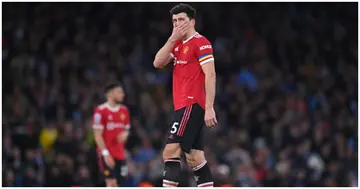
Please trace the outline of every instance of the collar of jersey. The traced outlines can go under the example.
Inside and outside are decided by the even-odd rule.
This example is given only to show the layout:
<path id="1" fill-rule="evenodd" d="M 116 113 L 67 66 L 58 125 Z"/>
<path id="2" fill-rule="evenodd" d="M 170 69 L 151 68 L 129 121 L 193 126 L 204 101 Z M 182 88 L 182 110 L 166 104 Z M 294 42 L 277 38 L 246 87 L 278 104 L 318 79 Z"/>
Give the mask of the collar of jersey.
<path id="1" fill-rule="evenodd" d="M 115 106 L 117 107 L 112 107 L 107 103 L 105 103 L 105 105 L 110 111 L 115 112 L 119 110 L 120 106 L 120 105 Z"/>
<path id="2" fill-rule="evenodd" d="M 187 39 L 183 41 L 183 45 L 184 44 L 189 41 L 197 34 L 199 33 L 197 32 L 195 32 L 192 36 Z"/>

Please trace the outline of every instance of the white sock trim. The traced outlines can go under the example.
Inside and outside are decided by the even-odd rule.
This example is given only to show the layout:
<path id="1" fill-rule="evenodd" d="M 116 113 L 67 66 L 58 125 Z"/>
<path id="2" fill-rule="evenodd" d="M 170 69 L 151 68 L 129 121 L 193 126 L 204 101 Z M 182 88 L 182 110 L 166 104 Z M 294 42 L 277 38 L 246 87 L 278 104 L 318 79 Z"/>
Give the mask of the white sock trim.
<path id="1" fill-rule="evenodd" d="M 176 162 L 181 163 L 181 160 L 180 160 L 169 159 L 164 161 L 165 163 L 168 162 Z"/>
<path id="2" fill-rule="evenodd" d="M 166 187 L 177 187 L 178 183 L 178 182 L 171 181 L 163 179 L 163 186 Z"/>
<path id="3" fill-rule="evenodd" d="M 203 183 L 198 185 L 198 187 L 213 187 L 214 183 L 213 185 L 213 182 L 206 182 L 208 183 Z"/>
<path id="4" fill-rule="evenodd" d="M 196 171 L 200 169 L 206 165 L 207 161 L 204 161 L 204 162 L 192 168 L 194 172 L 195 171 Z"/>
<path id="5" fill-rule="evenodd" d="M 178 187 L 176 186 L 164 184 L 161 186 L 166 187 Z"/>

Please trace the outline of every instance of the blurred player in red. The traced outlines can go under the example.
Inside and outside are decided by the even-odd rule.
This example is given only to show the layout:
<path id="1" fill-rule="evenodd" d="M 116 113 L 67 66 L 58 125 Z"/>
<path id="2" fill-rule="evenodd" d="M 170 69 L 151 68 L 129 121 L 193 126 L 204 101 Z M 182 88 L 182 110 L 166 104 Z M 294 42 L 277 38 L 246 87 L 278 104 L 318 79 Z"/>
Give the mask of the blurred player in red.
<path id="1" fill-rule="evenodd" d="M 168 137 L 163 153 L 163 157 L 165 164 L 163 183 L 163 187 L 174 187 L 178 186 L 181 168 L 180 163 L 180 158 L 181 152 L 185 152 L 188 165 L 193 169 L 197 183 L 199 187 L 213 187 L 213 180 L 212 175 L 204 155 L 202 130 L 205 122 L 207 127 L 212 128 L 217 124 L 217 121 L 214 109 L 215 87 L 216 77 L 214 62 L 213 49 L 211 43 L 203 36 L 196 32 L 195 27 L 195 23 L 196 11 L 190 5 L 184 4 L 180 4 L 170 9 L 173 25 L 173 31 L 167 42 L 157 53 L 154 62 L 155 68 L 164 68 L 169 62 L 174 62 L 173 75 L 173 92 L 174 110 L 173 121 L 169 130 Z"/>
<path id="2" fill-rule="evenodd" d="M 125 143 L 128 137 L 130 126 L 130 117 L 128 108 L 121 104 L 125 95 L 121 85 L 117 83 L 110 83 L 105 88 L 105 94 L 108 101 L 103 104 L 99 105 L 95 110 L 93 117 L 93 127 L 95 140 L 98 148 L 97 149 L 99 155 L 100 169 L 105 177 L 106 185 L 108 187 L 116 187 L 126 179 L 128 171 L 125 154 Z"/>

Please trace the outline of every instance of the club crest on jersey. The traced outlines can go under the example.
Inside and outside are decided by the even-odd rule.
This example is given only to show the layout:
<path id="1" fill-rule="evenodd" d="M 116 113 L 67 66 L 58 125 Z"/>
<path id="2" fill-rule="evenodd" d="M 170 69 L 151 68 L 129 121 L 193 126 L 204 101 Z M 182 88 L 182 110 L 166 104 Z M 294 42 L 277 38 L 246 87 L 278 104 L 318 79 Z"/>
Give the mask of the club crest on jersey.
<path id="1" fill-rule="evenodd" d="M 122 121 L 125 120 L 126 116 L 124 113 L 121 113 L 120 116 L 120 118 Z"/>
<path id="2" fill-rule="evenodd" d="M 183 51 L 184 55 L 185 54 L 189 51 L 189 47 L 187 46 L 186 45 Z"/>

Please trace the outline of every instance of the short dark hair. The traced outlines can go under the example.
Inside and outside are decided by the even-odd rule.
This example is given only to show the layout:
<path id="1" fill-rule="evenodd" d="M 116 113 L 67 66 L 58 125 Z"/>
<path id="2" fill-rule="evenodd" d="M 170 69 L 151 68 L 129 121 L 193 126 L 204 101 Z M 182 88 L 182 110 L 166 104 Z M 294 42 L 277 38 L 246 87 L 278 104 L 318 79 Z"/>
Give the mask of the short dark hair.
<path id="1" fill-rule="evenodd" d="M 112 82 L 107 83 L 104 89 L 104 93 L 106 94 L 113 89 L 117 87 L 122 87 L 120 83 L 116 81 L 112 81 Z"/>
<path id="2" fill-rule="evenodd" d="M 175 14 L 184 13 L 186 13 L 189 18 L 191 19 L 195 19 L 196 17 L 196 11 L 191 5 L 187 4 L 179 3 L 181 4 L 179 4 L 175 6 L 170 10 L 170 14 L 171 16 Z"/>

